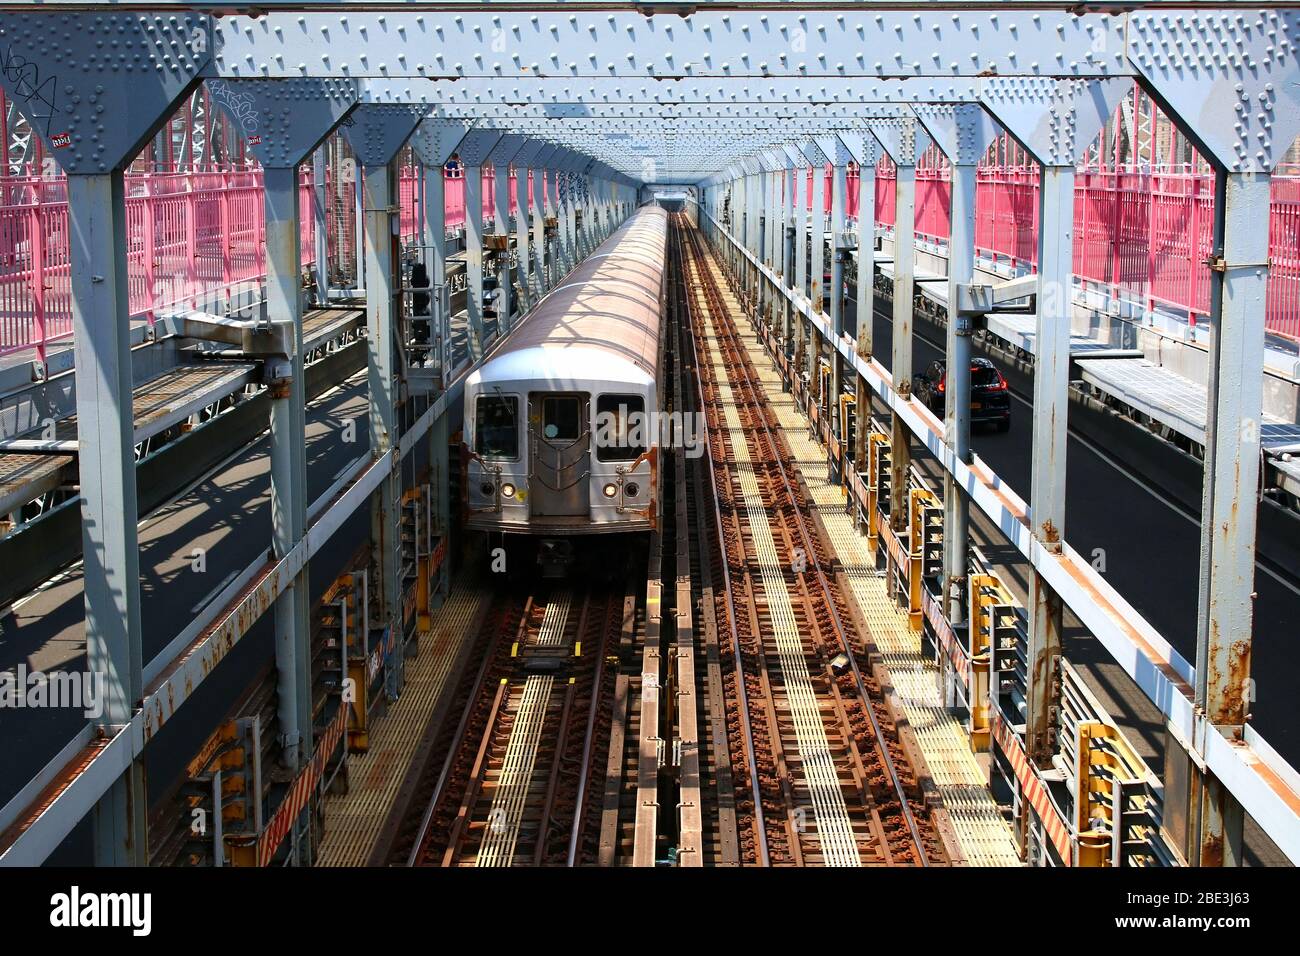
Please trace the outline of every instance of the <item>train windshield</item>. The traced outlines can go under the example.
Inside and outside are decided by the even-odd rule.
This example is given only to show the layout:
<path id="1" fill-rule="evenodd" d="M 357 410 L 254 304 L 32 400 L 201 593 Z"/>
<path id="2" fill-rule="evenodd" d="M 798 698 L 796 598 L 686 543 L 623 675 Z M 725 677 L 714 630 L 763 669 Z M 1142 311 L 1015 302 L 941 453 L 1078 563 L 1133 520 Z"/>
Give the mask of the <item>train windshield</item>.
<path id="1" fill-rule="evenodd" d="M 477 400 L 475 426 L 476 453 L 485 457 L 514 459 L 518 457 L 518 398 L 514 396 L 480 396 Z"/>
<path id="2" fill-rule="evenodd" d="M 644 411 L 644 400 L 641 396 L 611 394 L 598 396 L 595 423 L 595 431 L 598 461 L 626 461 L 633 460 L 646 450 L 646 425 Z"/>

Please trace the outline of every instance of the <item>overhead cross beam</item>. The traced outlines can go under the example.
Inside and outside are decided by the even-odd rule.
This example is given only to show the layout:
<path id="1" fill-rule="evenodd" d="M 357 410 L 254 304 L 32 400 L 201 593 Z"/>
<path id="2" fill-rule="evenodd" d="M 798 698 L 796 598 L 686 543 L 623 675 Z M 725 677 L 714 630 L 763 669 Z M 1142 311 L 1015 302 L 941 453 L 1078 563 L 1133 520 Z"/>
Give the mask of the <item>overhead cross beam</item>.
<path id="1" fill-rule="evenodd" d="M 772 13 L 706 11 L 683 17 L 572 10 L 557 11 L 347 12 L 222 18 L 215 26 L 215 73 L 227 78 L 325 76 L 360 77 L 649 77 L 812 76 L 886 78 L 997 75 L 1097 77 L 1131 74 L 1132 68 L 1125 55 L 1124 18 L 1096 14 L 1075 15 L 1064 11 L 985 10 L 930 18 L 902 12 L 832 11 L 782 8 Z"/>

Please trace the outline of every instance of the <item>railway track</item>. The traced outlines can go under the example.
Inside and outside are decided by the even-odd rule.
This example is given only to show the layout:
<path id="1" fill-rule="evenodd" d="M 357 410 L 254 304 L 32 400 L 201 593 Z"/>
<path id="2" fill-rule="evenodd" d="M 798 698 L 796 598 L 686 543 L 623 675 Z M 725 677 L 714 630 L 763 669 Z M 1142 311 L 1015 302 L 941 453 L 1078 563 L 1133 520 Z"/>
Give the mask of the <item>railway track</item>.
<path id="1" fill-rule="evenodd" d="M 608 725 L 614 687 L 611 659 L 616 660 L 623 631 L 627 590 L 622 580 L 596 580 L 585 582 L 541 582 L 500 595 L 481 624 L 482 663 L 471 681 L 460 723 L 450 736 L 440 774 L 431 789 L 405 862 L 420 866 L 488 866 L 573 865 L 593 861 L 600 821 L 599 800 L 601 729 Z"/>
<path id="2" fill-rule="evenodd" d="M 741 342 L 721 279 L 723 272 L 680 216 L 673 223 L 671 256 L 682 271 L 696 385 L 708 428 L 708 455 L 694 467 L 693 514 L 704 661 L 699 679 L 711 752 L 713 804 L 719 821 L 735 819 L 735 844 L 724 825 L 713 832 L 709 850 L 724 865 L 730 853 L 743 865 L 927 865 L 946 862 L 940 841 L 931 827 L 913 774 L 874 682 L 864 677 L 856 658 L 866 648 L 835 580 L 824 570 L 830 564 L 787 451 L 769 419 L 765 399 Z"/>

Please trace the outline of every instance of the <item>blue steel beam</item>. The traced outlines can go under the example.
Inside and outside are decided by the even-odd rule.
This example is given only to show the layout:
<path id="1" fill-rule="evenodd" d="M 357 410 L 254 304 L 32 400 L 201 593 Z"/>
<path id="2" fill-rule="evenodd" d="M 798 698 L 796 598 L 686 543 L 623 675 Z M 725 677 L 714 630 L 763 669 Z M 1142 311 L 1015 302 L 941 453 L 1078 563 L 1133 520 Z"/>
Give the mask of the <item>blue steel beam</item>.
<path id="1" fill-rule="evenodd" d="M 933 141 L 951 163 L 950 232 L 948 248 L 948 302 L 958 302 L 958 288 L 974 281 L 976 169 L 998 132 L 989 114 L 977 104 L 916 106 L 914 110 Z M 966 618 L 967 576 L 969 572 L 969 500 L 950 473 L 944 472 L 943 578 L 944 604 L 948 619 L 958 633 Z M 968 465 L 973 461 L 970 440 L 970 395 L 971 330 L 954 314 L 947 323 L 945 355 L 948 384 L 945 397 L 945 441 L 959 459 Z M 946 699 L 952 699 L 956 687 L 951 664 L 944 656 L 940 663 L 941 685 Z"/>
<path id="2" fill-rule="evenodd" d="M 990 79 L 980 94 L 986 107 L 1042 165 L 1039 194 L 1038 260 L 1031 479 L 1032 530 L 1042 548 L 1055 554 L 1063 549 L 1066 500 L 1066 459 L 1068 418 L 1070 325 L 1072 312 L 1074 192 L 1076 163 L 1116 109 L 1131 85 L 1123 80 L 998 79 Z M 1056 749 L 1057 667 L 1061 652 L 1063 609 L 1060 597 L 1039 573 L 1030 581 L 1029 636 L 1026 687 L 1026 748 L 1031 759 L 1046 768 Z"/>
<path id="3" fill-rule="evenodd" d="M 895 391 L 905 400 L 911 397 L 911 373 L 913 362 L 913 340 L 915 233 L 915 163 L 928 146 L 928 137 L 914 118 L 903 120 L 881 121 L 870 124 L 871 132 L 896 165 L 895 199 L 892 361 Z M 890 520 L 895 531 L 904 530 L 907 522 L 909 477 L 911 461 L 910 435 L 900 415 L 895 411 L 892 417 Z"/>
<path id="4" fill-rule="evenodd" d="M 394 238 L 399 211 L 393 162 L 400 149 L 409 141 L 423 117 L 423 108 L 398 105 L 368 104 L 358 106 L 344 132 L 362 168 L 363 214 L 363 248 L 366 282 L 367 352 L 370 445 L 371 455 L 378 458 L 394 446 L 399 435 L 396 408 L 398 393 L 397 363 L 402 342 L 398 332 L 400 296 L 395 284 Z M 400 472 L 390 472 L 371 501 L 371 567 L 376 577 L 376 600 L 368 604 L 373 619 L 366 625 L 381 628 L 384 642 L 392 635 L 398 648 L 403 648 L 403 614 L 401 598 Z M 404 681 L 404 652 L 395 653 L 395 689 Z"/>
<path id="5" fill-rule="evenodd" d="M 305 79 L 288 81 L 252 80 L 210 82 L 208 91 L 214 103 L 228 114 L 263 167 L 266 251 L 266 314 L 269 321 L 289 324 L 293 330 L 293 347 L 287 383 L 282 376 L 271 387 L 271 445 L 272 554 L 280 559 L 307 535 L 306 405 L 302 318 L 298 167 L 321 143 L 356 104 L 356 88 L 351 81 Z M 310 594 L 306 566 L 287 585 L 274 604 L 278 710 L 283 764 L 292 771 L 300 770 L 313 751 L 310 640 Z M 291 844 L 297 861 L 305 862 L 311 858 L 306 831 Z"/>
<path id="6" fill-rule="evenodd" d="M 225 77 L 331 76 L 392 78 L 521 77 L 692 77 L 711 76 L 958 77 L 984 74 L 1089 77 L 1125 75 L 1133 71 L 1125 55 L 1124 18 L 1056 11 L 977 11 L 934 19 L 903 12 L 839 15 L 789 7 L 771 15 L 755 12 L 700 12 L 684 17 L 623 12 L 578 15 L 567 10 L 537 12 L 363 12 L 224 17 L 214 25 L 214 75 Z"/>
<path id="7" fill-rule="evenodd" d="M 1265 301 L 1269 270 L 1267 224 L 1270 213 L 1270 172 L 1300 131 L 1300 83 L 1296 82 L 1300 10 L 1282 11 L 1242 10 L 1191 18 L 1139 13 L 1131 16 L 1129 57 L 1157 97 L 1216 168 L 1214 248 L 1211 260 L 1211 343 L 1201 520 L 1195 701 L 1200 721 L 1188 741 L 1192 754 L 1203 755 L 1220 740 L 1236 741 L 1251 730 L 1247 722 L 1253 687 L 1251 671 L 1257 509 L 1252 506 L 1260 480 Z M 1192 861 L 1207 865 L 1241 862 L 1242 809 L 1222 779 L 1205 774 L 1191 806 Z"/>
<path id="8" fill-rule="evenodd" d="M 0 86 L 67 175 L 70 292 L 73 325 L 86 642 L 89 674 L 102 675 L 104 705 L 97 723 L 107 737 L 131 722 L 144 692 L 141 622 L 126 219 L 123 170 L 181 101 L 189 96 L 209 62 L 209 17 L 190 13 L 160 18 L 105 12 L 97 16 L 0 13 Z M 135 759 L 122 761 L 94 806 L 95 860 L 105 865 L 144 864 L 148 858 L 143 765 Z M 130 82 L 139 72 L 148 76 L 148 82 Z"/>
<path id="9" fill-rule="evenodd" d="M 473 125 L 467 121 L 426 117 L 417 127 L 410 140 L 414 153 L 423 167 L 422 173 L 425 189 L 423 211 L 422 241 L 432 289 L 431 304 L 432 308 L 431 329 L 438 366 L 438 388 L 445 388 L 451 372 L 450 294 L 447 287 L 446 268 L 445 177 L 443 169 Z"/>

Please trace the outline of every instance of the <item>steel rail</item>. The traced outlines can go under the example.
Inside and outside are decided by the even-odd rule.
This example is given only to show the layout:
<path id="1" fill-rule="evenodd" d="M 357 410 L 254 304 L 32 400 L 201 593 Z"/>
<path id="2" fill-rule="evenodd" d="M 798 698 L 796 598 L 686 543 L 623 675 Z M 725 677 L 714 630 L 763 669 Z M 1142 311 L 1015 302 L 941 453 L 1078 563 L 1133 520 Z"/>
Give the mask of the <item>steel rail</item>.
<path id="1" fill-rule="evenodd" d="M 494 629 L 493 638 L 482 660 L 466 705 L 454 734 L 432 795 L 423 813 L 418 830 L 407 859 L 406 867 L 420 866 L 429 837 L 429 830 L 435 810 L 443 798 L 445 789 L 451 778 L 451 769 L 457 754 L 465 742 L 475 702 L 482 697 L 486 679 L 500 645 L 501 628 L 498 624 Z M 526 625 L 528 610 L 531 605 L 530 597 L 521 616 L 517 632 Z"/>
<path id="2" fill-rule="evenodd" d="M 857 689 L 863 701 L 865 711 L 871 724 L 878 752 L 886 769 L 917 851 L 922 866 L 928 866 L 929 862 L 918 827 L 896 767 L 888 751 L 888 745 L 876 716 L 851 644 L 846 637 L 847 633 L 834 602 L 833 593 L 819 562 L 813 561 L 812 566 L 819 586 L 827 600 L 827 607 L 844 652 L 847 656 Z M 752 366 L 739 340 L 734 321 L 727 310 L 722 310 L 722 330 L 733 343 L 741 360 L 739 367 L 751 392 L 758 395 L 761 388 L 753 378 Z M 811 538 L 800 507 L 793 508 L 795 524 L 807 554 L 816 555 Z M 780 455 L 776 455 L 774 460 L 783 484 L 792 502 L 797 501 L 789 477 L 788 470 Z M 777 451 L 781 447 L 764 414 L 759 419 L 772 449 Z M 706 285 L 717 286 L 712 277 L 701 270 L 701 276 Z M 707 253 L 700 249 L 698 235 L 693 235 L 692 240 L 702 259 Z"/>
<path id="3" fill-rule="evenodd" d="M 633 592 L 632 576 L 630 572 L 625 576 L 624 600 L 622 605 L 611 603 L 606 613 L 600 645 L 596 650 L 597 655 L 596 668 L 593 678 L 591 700 L 589 706 L 576 794 L 573 819 L 566 858 L 566 867 L 576 867 L 582 831 L 586 819 L 585 808 L 587 787 L 594 747 L 595 730 L 600 708 L 601 692 L 605 672 L 606 646 L 610 635 L 616 632 L 611 619 L 612 611 L 617 607 L 625 606 L 628 595 Z M 620 617 L 616 628 L 621 633 L 622 622 Z"/>
<path id="4" fill-rule="evenodd" d="M 733 664 L 739 701 L 737 712 L 747 744 L 747 762 L 753 806 L 753 829 L 758 842 L 758 865 L 770 866 L 771 862 L 766 832 L 753 729 L 750 720 L 750 706 L 740 645 L 733 586 L 728 561 L 721 561 L 726 612 L 731 636 Z M 696 391 L 702 404 L 705 393 L 698 347 L 693 334 L 690 338 Z M 681 238 L 683 232 L 679 217 L 674 217 L 674 230 L 677 264 L 681 275 L 685 276 L 685 260 Z M 725 538 L 718 498 L 714 495 L 712 500 L 715 531 L 719 548 L 724 547 Z M 718 486 L 717 470 L 710 444 L 706 441 L 703 446 L 708 467 L 709 479 L 714 488 Z M 684 304 L 688 317 L 692 311 L 688 298 Z"/>

